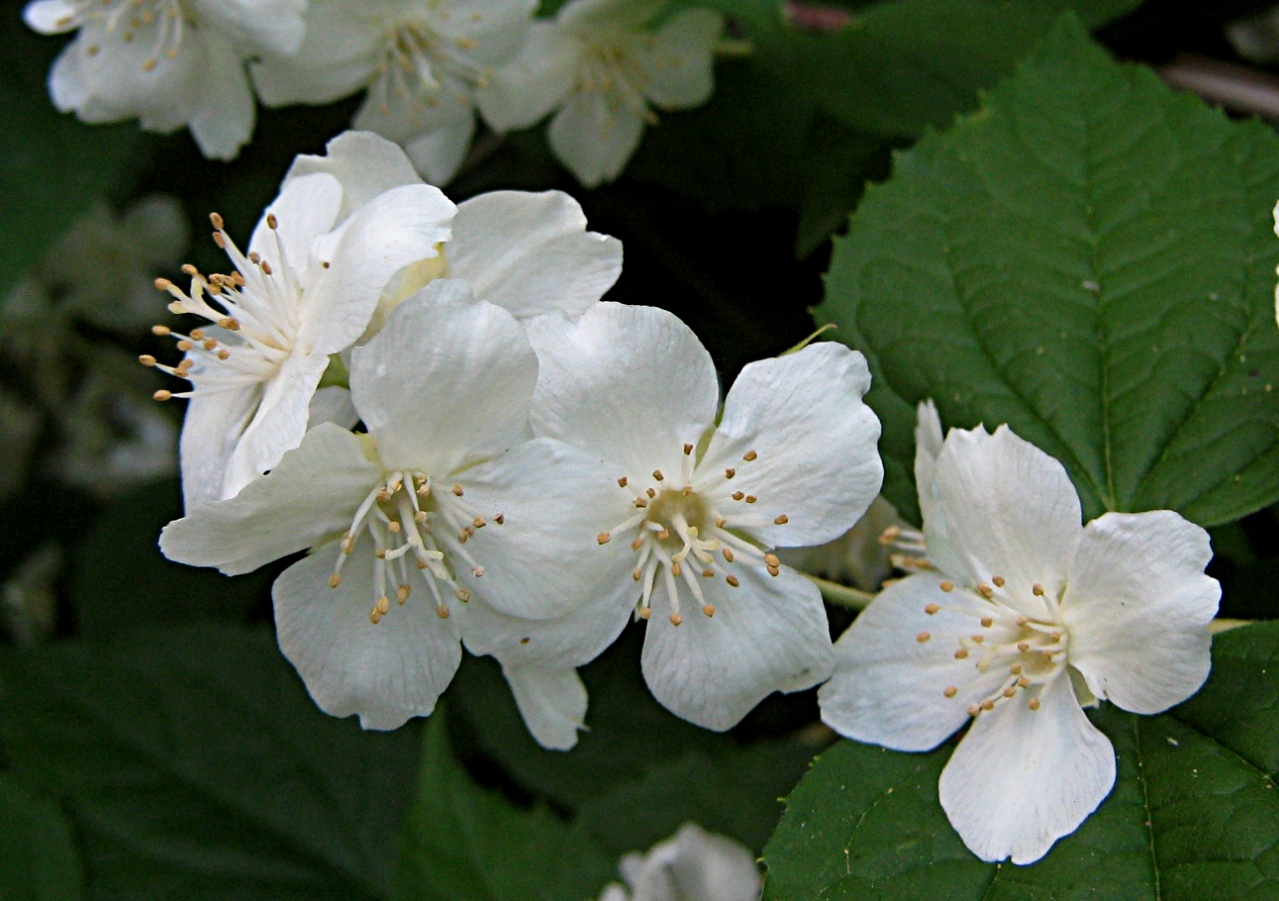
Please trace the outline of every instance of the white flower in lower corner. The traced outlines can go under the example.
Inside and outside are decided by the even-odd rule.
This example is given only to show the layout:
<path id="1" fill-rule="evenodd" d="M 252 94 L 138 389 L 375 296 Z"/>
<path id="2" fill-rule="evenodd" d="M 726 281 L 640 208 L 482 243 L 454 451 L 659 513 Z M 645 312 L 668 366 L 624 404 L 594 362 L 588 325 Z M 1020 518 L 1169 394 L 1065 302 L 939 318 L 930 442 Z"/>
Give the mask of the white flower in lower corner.
<path id="1" fill-rule="evenodd" d="M 527 127 L 557 109 L 549 130 L 550 146 L 559 160 L 588 188 L 615 179 L 638 147 L 645 125 L 658 121 L 649 104 L 663 110 L 689 109 L 706 103 L 713 91 L 713 52 L 724 25 L 719 13 L 700 9 L 681 11 L 653 29 L 649 25 L 669 4 L 663 0 L 572 0 L 561 8 L 554 23 L 535 23 L 518 59 L 498 71 L 476 94 L 485 121 L 499 131 Z"/>
<path id="2" fill-rule="evenodd" d="M 442 185 L 452 179 L 464 158 L 475 130 L 474 91 L 499 66 L 510 60 L 520 48 L 537 5 L 535 0 L 311 0 L 305 42 L 294 53 L 265 55 L 250 67 L 259 94 L 268 107 L 294 103 L 324 104 L 367 89 L 367 95 L 352 124 L 390 138 L 405 149 L 417 170 L 433 184 Z"/>
<path id="3" fill-rule="evenodd" d="M 244 64 L 245 58 L 261 52 L 291 53 L 303 42 L 305 0 L 34 0 L 23 10 L 26 24 L 43 35 L 79 30 L 79 34 L 57 59 L 48 79 L 54 105 L 63 112 L 74 110 L 82 120 L 96 124 L 137 117 L 146 131 L 171 132 L 187 125 L 205 157 L 231 160 L 251 137 L 256 109 Z"/>
<path id="4" fill-rule="evenodd" d="M 278 577 L 273 590 L 279 644 L 322 709 L 336 716 L 358 714 L 365 728 L 388 729 L 431 712 L 460 661 L 460 636 L 517 627 L 497 615 L 470 623 L 478 608 L 516 596 L 537 600 L 592 592 L 593 587 L 562 562 L 562 549 L 591 540 L 573 505 L 600 502 L 598 466 L 569 447 L 547 440 L 527 442 L 527 413 L 537 374 L 537 359 L 518 321 L 499 307 L 470 299 L 470 287 L 458 280 L 440 280 L 401 305 L 380 335 L 352 353 L 351 396 L 369 434 L 355 435 L 330 423 L 317 426 L 271 470 L 231 499 L 201 505 L 164 529 L 160 547 L 170 559 L 238 574 L 309 547 L 313 551 Z M 572 745 L 585 708 L 585 694 L 570 671 L 521 702 L 538 740 L 558 748 Z M 515 631 L 508 643 L 536 648 L 540 640 Z M 517 672 L 517 696 L 524 685 L 546 686 Z M 561 695 L 579 691 L 564 708 Z M 558 708 L 538 718 L 544 704 Z"/>
<path id="5" fill-rule="evenodd" d="M 904 751 L 930 750 L 971 719 L 971 725 L 941 774 L 940 802 L 965 844 L 983 860 L 1031 863 L 1044 855 L 1057 839 L 1073 832 L 1110 792 L 1116 774 L 1112 744 L 1089 720 L 1082 709 L 1106 699 L 1135 714 L 1156 714 L 1191 696 L 1205 682 L 1210 666 L 1209 624 L 1217 609 L 1221 586 L 1202 572 L 1211 556 L 1207 532 L 1173 512 L 1107 513 L 1081 527 L 1081 508 L 1073 485 L 1062 465 L 1002 425 L 996 432 L 951 430 L 943 442 L 935 410 L 922 404 L 916 468 L 928 555 L 939 571 L 910 576 L 887 587 L 836 643 L 836 674 L 818 693 L 824 721 L 842 735 Z"/>
<path id="6" fill-rule="evenodd" d="M 183 487 L 188 510 L 203 502 L 230 497 L 298 445 L 307 427 L 310 403 L 332 354 L 347 349 L 362 336 L 374 315 L 383 289 L 405 266 L 438 254 L 437 246 L 448 239 L 455 207 L 438 189 L 418 183 L 396 187 L 352 204 L 343 185 L 332 175 L 320 172 L 289 180 L 255 229 L 245 253 L 229 237 L 219 216 L 213 215 L 214 238 L 234 267 L 230 275 L 204 274 L 184 266 L 191 279 L 189 293 L 166 281 L 156 282 L 173 296 L 170 311 L 207 319 L 206 325 L 182 334 L 157 326 L 157 334 L 173 334 L 186 356 L 176 367 L 163 366 L 147 355 L 141 361 L 192 382 L 190 392 L 157 395 L 190 397 L 181 439 Z"/>
<path id="7" fill-rule="evenodd" d="M 622 859 L 619 869 L 627 885 L 609 884 L 600 897 L 600 901 L 754 901 L 759 898 L 762 887 L 759 871 L 750 849 L 728 838 L 707 832 L 691 821 L 681 827 L 675 836 L 657 844 L 645 854 L 631 852 Z"/>
<path id="8" fill-rule="evenodd" d="M 564 565 L 589 572 L 602 587 L 591 596 L 560 596 L 547 605 L 527 597 L 500 608 L 509 615 L 543 619 L 565 645 L 562 659 L 539 658 L 540 665 L 576 665 L 602 651 L 634 612 L 647 620 L 642 671 L 656 698 L 675 713 L 706 728 L 727 730 L 770 692 L 803 690 L 828 678 L 832 653 L 825 611 L 816 586 L 780 563 L 771 548 L 822 543 L 849 529 L 874 498 L 882 478 L 876 417 L 861 401 L 870 379 L 863 356 L 840 345 L 824 342 L 783 357 L 749 364 L 729 391 L 718 426 L 719 390 L 713 361 L 694 334 L 676 316 L 658 309 L 601 302 L 573 322 L 561 317 L 541 316 L 527 327 L 542 364 L 531 417 L 535 434 L 559 439 L 606 463 L 611 493 L 601 504 L 576 504 L 578 517 L 594 525 L 590 546 L 564 549 Z"/>

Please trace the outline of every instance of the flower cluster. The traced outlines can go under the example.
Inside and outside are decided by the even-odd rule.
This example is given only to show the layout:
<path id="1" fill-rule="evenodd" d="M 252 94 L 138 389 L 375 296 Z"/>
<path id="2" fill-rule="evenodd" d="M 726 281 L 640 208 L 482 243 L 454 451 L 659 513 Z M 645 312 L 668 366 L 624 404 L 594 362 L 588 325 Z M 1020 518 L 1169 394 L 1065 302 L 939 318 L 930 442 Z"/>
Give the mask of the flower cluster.
<path id="1" fill-rule="evenodd" d="M 662 20 L 667 0 L 571 0 L 553 21 L 533 22 L 537 0 L 168 0 L 34 0 L 25 8 L 28 25 L 44 34 L 79 30 L 50 73 L 50 91 L 57 107 L 92 123 L 139 117 L 143 128 L 165 132 L 188 126 L 206 157 L 231 160 L 251 136 L 255 117 L 254 90 L 267 106 L 329 103 L 364 90 L 366 96 L 352 124 L 398 142 L 417 170 L 434 185 L 451 181 L 465 157 L 476 128 L 477 109 L 495 131 L 527 127 L 557 108 L 549 133 L 553 153 L 588 187 L 616 177 L 637 147 L 645 123 L 657 121 L 651 108 L 682 109 L 704 104 L 712 90 L 712 52 L 723 26 L 719 14 L 691 9 Z"/>
<path id="2" fill-rule="evenodd" d="M 347 133 L 331 143 L 326 157 L 300 157 L 243 252 L 215 215 L 214 238 L 233 263 L 228 275 L 189 270 L 189 289 L 161 279 L 174 313 L 201 317 L 205 324 L 174 336 L 186 356 L 172 367 L 145 356 L 143 362 L 191 382 L 181 459 L 188 515 L 165 528 L 160 546 L 171 559 L 235 574 L 309 548 L 274 584 L 279 643 L 322 708 L 384 730 L 431 711 L 459 664 L 462 647 L 498 658 L 532 734 L 546 747 L 570 747 L 585 716 L 587 696 L 575 670 L 609 645 L 633 616 L 649 620 L 643 665 L 651 690 L 670 710 L 708 728 L 727 729 L 770 692 L 806 689 L 830 677 L 833 651 L 819 590 L 782 564 L 774 548 L 828 542 L 852 526 L 876 495 L 882 478 L 876 418 L 861 401 L 870 380 L 862 355 L 830 342 L 746 366 L 722 405 L 712 358 L 688 328 L 669 312 L 600 301 L 621 270 L 620 243 L 586 231 L 581 211 L 567 195 L 496 192 L 455 206 L 436 189 L 420 182 L 399 147 L 370 133 Z"/>

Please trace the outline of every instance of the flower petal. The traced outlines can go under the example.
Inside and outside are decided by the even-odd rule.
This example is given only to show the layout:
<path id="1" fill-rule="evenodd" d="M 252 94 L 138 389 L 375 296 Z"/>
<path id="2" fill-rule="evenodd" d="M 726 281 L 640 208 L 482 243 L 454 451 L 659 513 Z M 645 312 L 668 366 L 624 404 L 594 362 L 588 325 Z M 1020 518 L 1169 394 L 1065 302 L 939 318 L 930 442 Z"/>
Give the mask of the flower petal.
<path id="1" fill-rule="evenodd" d="M 927 557 L 942 573 L 963 574 L 966 570 L 965 560 L 956 547 L 947 522 L 945 512 L 939 501 L 940 493 L 935 480 L 937 459 L 944 445 L 943 431 L 938 413 L 933 401 L 929 399 L 917 405 L 917 425 L 915 431 L 916 449 L 914 470 L 924 533 Z"/>
<path id="2" fill-rule="evenodd" d="M 223 497 L 232 497 L 251 481 L 274 467 L 285 452 L 297 447 L 306 431 L 311 401 L 329 361 L 326 356 L 314 354 L 306 355 L 296 352 L 285 360 L 274 378 L 265 384 L 265 389 L 253 418 L 244 429 L 227 460 L 227 467 L 223 483 Z"/>
<path id="3" fill-rule="evenodd" d="M 703 9 L 693 9 L 675 16 L 661 26 L 651 40 L 645 35 L 636 43 L 641 63 L 648 78 L 643 84 L 644 95 L 660 107 L 668 109 L 690 108 L 702 105 L 709 99 L 713 90 L 713 69 L 715 45 L 723 29 L 723 17 L 718 13 Z"/>
<path id="4" fill-rule="evenodd" d="M 353 399 L 386 464 L 390 469 L 418 469 L 438 478 L 452 474 L 464 464 L 491 457 L 514 444 L 524 432 L 538 369 L 537 359 L 519 323 L 502 308 L 471 299 L 470 285 L 460 280 L 441 278 L 399 305 L 382 331 L 367 344 L 353 349 L 350 381 Z"/>
<path id="5" fill-rule="evenodd" d="M 448 493 L 438 497 L 436 504 L 463 507 L 454 520 L 469 524 L 476 514 L 487 524 L 468 537 L 465 550 L 485 571 L 477 578 L 464 570 L 458 575 L 467 587 L 501 612 L 514 616 L 541 619 L 563 616 L 607 594 L 620 581 L 630 582 L 630 567 L 620 540 L 611 553 L 598 543 L 598 534 L 636 512 L 627 495 L 618 488 L 606 467 L 587 454 L 561 442 L 544 438 L 521 443 L 490 462 L 454 476 L 466 494 L 455 501 Z M 445 530 L 435 538 L 460 556 L 464 553 L 454 534 Z"/>
<path id="6" fill-rule="evenodd" d="M 189 400 L 182 427 L 179 450 L 184 502 L 184 508 L 188 513 L 200 505 L 227 497 L 223 490 L 226 482 L 228 462 L 244 429 L 253 416 L 261 400 L 263 389 L 261 383 L 227 388 L 211 393 L 196 391 Z"/>
<path id="7" fill-rule="evenodd" d="M 944 593 L 935 574 L 918 574 L 889 585 L 860 615 L 835 644 L 835 673 L 817 694 L 824 722 L 843 736 L 901 751 L 922 751 L 934 748 L 968 721 L 967 709 L 999 690 L 1008 669 L 984 673 L 975 666 L 975 659 L 955 659 L 956 638 L 973 631 L 974 618 L 958 609 L 968 598 L 961 592 Z M 936 603 L 938 611 L 930 616 L 924 608 Z M 951 686 L 957 690 L 951 698 L 944 694 Z"/>
<path id="8" fill-rule="evenodd" d="M 321 105 L 355 94 L 374 80 L 386 37 L 377 17 L 368 15 L 367 4 L 354 5 L 342 0 L 310 0 L 303 43 L 296 54 L 266 53 L 249 66 L 258 95 L 266 106 L 277 107 L 297 103 Z"/>
<path id="9" fill-rule="evenodd" d="M 360 438 L 329 423 L 311 430 L 298 448 L 285 454 L 274 471 L 250 483 L 235 498 L 207 503 L 189 510 L 186 517 L 170 523 L 161 533 L 160 548 L 169 559 L 195 566 L 216 566 L 229 576 L 253 571 L 267 562 L 304 549 L 348 527 L 356 509 L 375 484 L 381 470 L 366 457 Z"/>
<path id="10" fill-rule="evenodd" d="M 416 261 L 435 255 L 434 245 L 449 239 L 455 207 L 437 188 L 422 183 L 390 189 L 362 207 L 334 231 L 316 240 L 312 247 L 312 260 L 331 263 L 328 268 L 312 267 L 320 276 L 310 285 L 298 341 L 301 346 L 312 345 L 315 352 L 329 355 L 345 349 L 364 333 L 384 287 L 399 270 Z"/>
<path id="11" fill-rule="evenodd" d="M 584 90 L 571 94 L 551 122 L 549 133 L 550 146 L 557 159 L 570 170 L 584 187 L 590 188 L 615 179 L 638 147 L 644 127 L 645 108 L 643 99 L 638 96 L 619 102 L 597 90 Z"/>
<path id="12" fill-rule="evenodd" d="M 475 118 L 469 98 L 455 95 L 449 102 L 461 108 L 465 99 L 464 110 L 437 123 L 428 123 L 425 129 L 403 141 L 405 149 L 415 168 L 429 182 L 436 185 L 445 185 L 453 179 L 465 158 L 475 131 Z"/>
<path id="13" fill-rule="evenodd" d="M 1024 694 L 979 715 L 943 770 L 939 785 L 940 802 L 966 846 L 983 860 L 994 862 L 1010 858 L 1014 864 L 1029 864 L 1044 856 L 1056 840 L 1075 831 L 1106 797 L 1115 782 L 1116 764 L 1111 742 L 1091 724 L 1076 700 L 1068 678 L 1057 678 L 1038 695 L 1042 707 L 1032 711 Z"/>
<path id="14" fill-rule="evenodd" d="M 697 445 L 714 420 L 718 404 L 717 378 L 711 357 L 691 330 L 673 314 L 656 308 L 601 302 L 594 305 L 575 322 L 554 316 L 539 317 L 528 324 L 529 337 L 538 353 L 540 369 L 531 417 L 535 433 L 564 441 L 623 468 L 616 476 L 645 477 L 653 468 L 666 467 L 678 472 L 684 444 Z"/>
<path id="15" fill-rule="evenodd" d="M 349 389 L 335 385 L 319 388 L 312 397 L 309 409 L 307 426 L 308 430 L 313 429 L 322 423 L 333 423 L 344 429 L 352 429 L 359 421 L 359 415 L 351 401 Z"/>
<path id="16" fill-rule="evenodd" d="M 1209 624 L 1217 612 L 1221 591 L 1219 583 L 1202 572 L 1212 555 L 1207 532 L 1170 510 L 1132 514 L 1108 513 L 1086 525 L 1078 546 L 1061 612 L 1070 636 L 1069 658 L 1098 698 L 1109 699 L 1125 710 L 1141 714 L 1158 713 L 1186 699 L 1203 685 L 1211 666 Z"/>
<path id="17" fill-rule="evenodd" d="M 286 180 L 278 197 L 270 204 L 253 232 L 249 245 L 249 251 L 260 255 L 278 268 L 288 265 L 299 278 L 310 264 L 310 249 L 316 238 L 332 230 L 337 223 L 343 199 L 343 188 L 335 177 L 326 173 L 316 173 L 305 177 Z M 278 227 L 273 230 L 269 225 L 269 216 L 274 216 Z"/>
<path id="18" fill-rule="evenodd" d="M 1044 615 L 1032 592 L 1037 583 L 1052 597 L 1059 596 L 1082 529 L 1079 498 L 1063 466 L 1057 461 L 1003 425 L 991 436 L 980 427 L 971 431 L 951 429 L 937 459 L 935 476 L 939 508 L 945 518 L 947 533 L 964 570 L 957 572 L 943 569 L 958 581 L 966 580 L 972 585 L 991 581 L 995 575 L 1004 577 L 1008 602 L 1032 617 Z"/>
<path id="19" fill-rule="evenodd" d="M 207 48 L 201 57 L 199 89 L 193 92 L 192 103 L 186 114 L 191 133 L 202 153 L 207 159 L 232 160 L 237 156 L 240 148 L 250 140 L 256 120 L 256 105 L 243 62 L 230 40 L 218 32 L 206 29 L 201 36 Z"/>
<path id="20" fill-rule="evenodd" d="M 644 677 L 655 698 L 674 713 L 704 728 L 723 731 L 736 724 L 765 697 L 775 691 L 799 691 L 819 683 L 830 675 L 833 659 L 826 616 L 817 587 L 796 573 L 784 568 L 778 577 L 770 577 L 757 568 L 737 567 L 741 587 L 733 588 L 719 580 L 705 580 L 702 586 L 707 602 L 715 606 L 714 616 L 705 616 L 683 588 L 682 623 L 676 627 L 668 618 L 670 606 L 662 578 L 657 580 L 642 658 Z"/>
<path id="21" fill-rule="evenodd" d="M 536 21 L 530 29 L 525 45 L 518 58 L 497 71 L 487 84 L 476 90 L 476 102 L 487 123 L 497 132 L 529 127 L 563 102 L 577 79 L 579 63 L 579 44 L 555 25 Z"/>
<path id="22" fill-rule="evenodd" d="M 568 750 L 575 746 L 578 740 L 577 732 L 582 729 L 588 702 L 586 689 L 574 669 L 542 669 L 527 667 L 503 667 L 503 671 L 527 728 L 542 747 L 554 750 Z"/>
<path id="23" fill-rule="evenodd" d="M 294 181 L 315 173 L 326 173 L 336 178 L 342 187 L 342 204 L 336 221 L 342 221 L 381 194 L 400 186 L 417 184 L 421 181 L 403 150 L 396 144 L 372 132 L 360 131 L 346 131 L 329 141 L 324 155 L 300 155 L 296 157 L 283 182 L 282 191 Z"/>
<path id="24" fill-rule="evenodd" d="M 761 524 L 744 529 L 767 544 L 793 547 L 825 543 L 852 528 L 874 499 L 882 483 L 883 469 L 876 445 L 881 430 L 877 417 L 861 400 L 871 382 L 864 356 L 835 342 L 822 342 L 785 356 L 754 362 L 744 367 L 726 397 L 722 419 L 697 470 L 699 484 L 705 472 L 723 495 L 735 488 L 759 498 L 749 509 L 736 503 L 733 510 L 757 518 Z M 731 482 L 724 474 L 729 467 L 736 472 Z M 783 524 L 774 524 L 784 514 Z"/>
<path id="25" fill-rule="evenodd" d="M 66 0 L 36 0 L 27 4 L 23 11 L 23 19 L 28 26 L 39 33 L 48 35 L 66 32 L 77 27 L 77 17 L 81 10 L 79 6 Z"/>
<path id="26" fill-rule="evenodd" d="M 441 619 L 430 604 L 413 602 L 394 608 L 375 625 L 369 615 L 374 602 L 374 542 L 366 531 L 355 546 L 343 569 L 343 582 L 334 590 L 327 583 L 337 545 L 296 562 L 275 581 L 273 595 L 279 647 L 297 669 L 317 705 L 329 715 L 343 717 L 358 713 L 363 729 L 395 730 L 411 717 L 429 715 L 460 664 L 461 650 L 457 625 L 450 619 Z"/>
<path id="27" fill-rule="evenodd" d="M 446 249 L 450 274 L 470 282 L 479 298 L 506 308 L 521 320 L 556 309 L 574 318 L 595 303 L 616 281 L 622 270 L 622 245 L 617 239 L 586 230 L 586 218 L 579 205 L 570 195 L 559 191 L 542 192 L 494 191 L 460 203 L 453 225 L 453 239 Z"/>

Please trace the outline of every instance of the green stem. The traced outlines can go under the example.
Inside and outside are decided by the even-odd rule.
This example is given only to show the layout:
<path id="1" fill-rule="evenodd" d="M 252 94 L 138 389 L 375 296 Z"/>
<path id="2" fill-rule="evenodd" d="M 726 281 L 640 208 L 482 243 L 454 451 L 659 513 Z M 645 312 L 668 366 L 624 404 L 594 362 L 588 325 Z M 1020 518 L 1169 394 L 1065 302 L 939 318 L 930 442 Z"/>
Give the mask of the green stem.
<path id="1" fill-rule="evenodd" d="M 715 55 L 720 58 L 730 58 L 737 59 L 750 57 L 755 50 L 751 41 L 737 38 L 724 38 L 717 42 L 714 49 Z"/>
<path id="2" fill-rule="evenodd" d="M 800 573 L 819 588 L 824 599 L 831 604 L 861 611 L 875 599 L 875 594 L 814 576 L 807 573 Z"/>

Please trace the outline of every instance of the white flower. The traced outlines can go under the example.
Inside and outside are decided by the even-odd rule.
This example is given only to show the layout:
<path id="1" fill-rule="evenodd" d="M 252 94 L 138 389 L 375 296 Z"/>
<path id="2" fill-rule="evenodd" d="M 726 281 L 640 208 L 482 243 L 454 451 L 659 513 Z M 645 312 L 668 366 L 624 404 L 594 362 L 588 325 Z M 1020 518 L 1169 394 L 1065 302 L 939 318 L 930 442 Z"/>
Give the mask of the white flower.
<path id="1" fill-rule="evenodd" d="M 586 230 L 586 219 L 578 203 L 565 192 L 496 191 L 479 195 L 458 205 L 450 239 L 435 255 L 406 270 L 399 281 L 384 292 L 366 333 L 367 338 L 377 331 L 398 302 L 438 277 L 457 277 L 471 283 L 477 298 L 502 306 L 522 321 L 555 310 L 576 317 L 596 302 L 616 281 L 622 270 L 622 245 L 617 239 Z M 344 202 L 357 206 L 394 187 L 422 183 L 401 148 L 370 132 L 346 132 L 328 143 L 326 156 L 298 156 L 283 184 L 321 171 L 338 179 L 344 190 Z"/>
<path id="2" fill-rule="evenodd" d="M 34 0 L 23 10 L 26 23 L 40 33 L 51 34 L 80 29 L 76 38 L 59 56 L 48 79 L 55 106 L 62 111 L 74 111 L 85 122 L 100 123 L 138 117 L 146 130 L 169 132 L 188 126 L 205 157 L 231 160 L 251 136 L 256 111 L 243 61 L 247 56 L 266 51 L 286 53 L 295 52 L 303 40 L 305 0 Z"/>
<path id="3" fill-rule="evenodd" d="M 691 331 L 670 312 L 604 302 L 596 304 L 574 323 L 559 317 L 539 317 L 527 327 L 542 364 L 532 414 L 534 433 L 562 440 L 607 463 L 611 490 L 606 503 L 578 507 L 578 516 L 594 525 L 592 547 L 564 548 L 565 560 L 605 586 L 590 597 L 560 595 L 541 605 L 531 596 L 498 608 L 509 614 L 548 620 L 566 647 L 560 665 L 574 665 L 602 651 L 634 611 L 649 619 L 643 657 L 644 676 L 655 696 L 678 715 L 711 729 L 728 729 L 773 690 L 798 691 L 826 679 L 831 669 L 831 648 L 825 611 L 816 587 L 781 564 L 770 547 L 821 543 L 845 531 L 862 514 L 880 486 L 883 471 L 875 449 L 879 422 L 860 400 L 870 382 L 863 356 L 831 342 L 745 367 L 729 394 L 717 427 L 718 384 L 712 359 Z"/>
<path id="4" fill-rule="evenodd" d="M 755 901 L 760 895 L 762 885 L 754 857 L 746 847 L 726 837 L 709 833 L 691 821 L 681 827 L 675 836 L 657 844 L 647 854 L 631 853 L 622 859 L 619 869 L 627 885 L 609 884 L 600 897 L 600 901 Z"/>
<path id="5" fill-rule="evenodd" d="M 436 254 L 435 246 L 449 238 L 454 206 L 438 189 L 421 184 L 398 186 L 353 206 L 337 177 L 319 172 L 289 180 L 253 233 L 246 254 L 234 244 L 218 216 L 212 216 L 217 244 L 224 248 L 235 270 L 229 275 L 204 275 L 184 266 L 191 278 L 189 295 L 167 281 L 157 282 L 175 298 L 169 310 L 203 317 L 215 326 L 175 335 L 187 356 L 175 367 L 159 367 L 191 382 L 190 399 L 180 445 L 186 507 L 232 496 L 256 476 L 271 468 L 285 451 L 297 446 L 307 428 L 309 404 L 332 355 L 349 347 L 366 331 L 384 287 L 405 266 Z M 144 364 L 157 365 L 152 357 L 143 357 Z"/>
<path id="6" fill-rule="evenodd" d="M 322 104 L 368 89 L 367 97 L 353 121 L 354 128 L 372 130 L 403 146 L 416 167 L 432 183 L 445 184 L 453 177 L 464 157 L 475 129 L 474 87 L 518 52 L 537 4 L 534 0 L 312 0 L 307 17 L 307 37 L 295 54 L 266 56 L 250 68 L 260 96 L 269 107 L 298 102 Z"/>
<path id="7" fill-rule="evenodd" d="M 536 23 L 518 59 L 492 76 L 476 97 L 486 121 L 499 131 L 527 127 L 558 108 L 549 130 L 550 145 L 557 158 L 588 188 L 616 178 L 638 146 L 645 124 L 657 122 L 649 104 L 663 110 L 686 109 L 705 104 L 713 89 L 713 51 L 724 24 L 719 13 L 698 9 L 681 12 L 651 31 L 647 26 L 668 4 L 662 0 L 572 0 L 561 9 L 554 23 Z"/>
<path id="8" fill-rule="evenodd" d="M 596 467 L 579 453 L 554 441 L 523 441 L 538 363 L 520 324 L 502 308 L 470 299 L 470 288 L 460 280 L 440 280 L 401 305 L 380 335 L 352 352 L 351 394 L 368 435 L 355 435 L 329 423 L 317 427 L 267 475 L 252 482 L 234 498 L 198 507 L 164 529 L 160 547 L 170 559 L 239 574 L 310 546 L 314 551 L 282 573 L 273 587 L 279 646 L 298 669 L 319 707 L 336 716 L 358 714 L 365 728 L 394 729 L 409 717 L 429 714 L 460 662 L 459 638 L 472 629 L 483 637 L 487 623 L 468 624 L 475 610 L 517 594 L 535 601 L 593 590 L 572 568 L 562 566 L 562 548 L 591 540 L 571 502 L 594 504 L 602 498 Z M 574 728 L 561 728 L 550 736 L 566 747 L 576 738 Z"/>
<path id="9" fill-rule="evenodd" d="M 941 774 L 940 797 L 949 819 L 969 848 L 984 860 L 1027 864 L 1043 856 L 1057 839 L 1074 831 L 1108 794 L 1115 778 L 1114 752 L 1108 739 L 1090 723 L 1082 708 L 1106 699 L 1133 713 L 1155 714 L 1191 696 L 1206 679 L 1210 665 L 1208 624 L 1216 612 L 1221 587 L 1202 572 L 1211 555 L 1207 533 L 1170 511 L 1106 514 L 1082 527 L 1078 496 L 1062 465 L 1002 425 L 992 436 L 983 430 L 951 430 L 944 443 L 934 409 L 921 404 L 916 470 L 928 553 L 939 572 L 913 575 L 891 585 L 861 614 L 836 645 L 837 673 L 818 693 L 824 721 L 842 735 L 908 752 L 932 749 L 969 720 L 973 722 Z"/>

